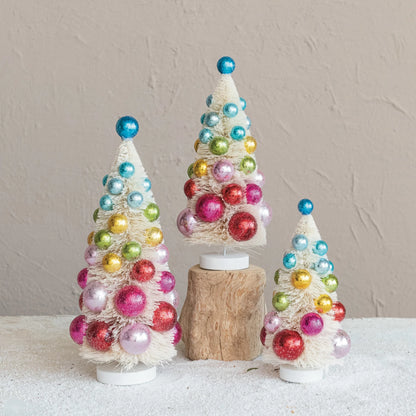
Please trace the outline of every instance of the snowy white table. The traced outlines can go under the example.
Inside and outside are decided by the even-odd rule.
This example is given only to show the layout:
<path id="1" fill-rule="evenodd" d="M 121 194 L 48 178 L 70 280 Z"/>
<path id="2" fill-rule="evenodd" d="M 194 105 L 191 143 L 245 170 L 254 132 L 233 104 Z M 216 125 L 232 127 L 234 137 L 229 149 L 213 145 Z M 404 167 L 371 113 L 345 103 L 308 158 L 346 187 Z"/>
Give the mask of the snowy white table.
<path id="1" fill-rule="evenodd" d="M 319 384 L 300 385 L 283 382 L 272 367 L 258 360 L 250 362 L 190 361 L 184 358 L 180 343 L 178 356 L 172 364 L 158 369 L 158 377 L 148 384 L 125 387 L 100 384 L 95 379 L 95 365 L 83 361 L 78 355 L 78 348 L 68 336 L 68 326 L 72 318 L 67 316 L 53 317 L 0 317 L 0 415 L 120 415 L 124 416 L 161 415 L 327 415 L 416 415 L 416 319 L 394 319 L 380 318 L 345 320 L 342 325 L 351 336 L 352 348 L 343 365 L 332 367 L 327 377 Z"/>

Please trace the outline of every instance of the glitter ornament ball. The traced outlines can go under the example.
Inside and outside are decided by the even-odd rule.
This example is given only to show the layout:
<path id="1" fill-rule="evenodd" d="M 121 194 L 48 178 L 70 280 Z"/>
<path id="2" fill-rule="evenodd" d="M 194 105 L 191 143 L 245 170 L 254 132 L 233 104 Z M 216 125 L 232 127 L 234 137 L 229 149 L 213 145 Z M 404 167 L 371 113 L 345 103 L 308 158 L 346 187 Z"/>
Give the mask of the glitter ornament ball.
<path id="1" fill-rule="evenodd" d="M 143 324 L 139 323 L 134 323 L 125 326 L 121 331 L 119 337 L 119 342 L 122 349 L 128 353 L 134 355 L 141 354 L 145 352 L 148 348 L 151 342 L 151 335 L 149 330 L 147 326 Z"/>
<path id="2" fill-rule="evenodd" d="M 96 246 L 100 249 L 106 249 L 110 247 L 112 242 L 112 238 L 110 233 L 108 231 L 104 230 L 100 230 L 95 234 L 94 238 L 94 242 Z"/>
<path id="3" fill-rule="evenodd" d="M 134 165 L 132 163 L 128 162 L 123 162 L 119 167 L 119 173 L 121 177 L 126 178 L 130 178 L 134 175 L 135 169 Z"/>
<path id="4" fill-rule="evenodd" d="M 263 202 L 260 208 L 259 207 L 259 212 L 261 220 L 266 227 L 270 224 L 272 217 L 272 211 L 270 207 L 267 203 Z"/>
<path id="5" fill-rule="evenodd" d="M 295 288 L 300 289 L 304 289 L 310 286 L 310 285 L 312 281 L 312 277 L 310 273 L 305 269 L 299 269 L 292 272 L 291 277 L 292 284 Z"/>
<path id="6" fill-rule="evenodd" d="M 214 112 L 210 112 L 206 114 L 205 115 L 204 122 L 208 127 L 212 127 L 216 126 L 219 122 L 220 119 L 219 118 L 218 113 Z"/>
<path id="7" fill-rule="evenodd" d="M 185 183 L 184 188 L 184 192 L 187 198 L 190 199 L 194 196 L 198 189 L 196 183 L 191 179 L 190 179 Z"/>
<path id="8" fill-rule="evenodd" d="M 205 118 L 205 113 L 203 113 L 200 118 L 200 123 L 203 124 L 204 124 Z"/>
<path id="9" fill-rule="evenodd" d="M 141 255 L 141 247 L 139 243 L 132 241 L 125 243 L 122 249 L 122 255 L 126 260 L 130 261 L 134 260 Z"/>
<path id="10" fill-rule="evenodd" d="M 331 274 L 326 277 L 322 279 L 322 283 L 323 282 L 325 286 L 327 291 L 330 293 L 335 292 L 338 286 L 338 280 L 335 275 Z"/>
<path id="11" fill-rule="evenodd" d="M 224 204 L 221 198 L 214 194 L 205 194 L 200 197 L 197 202 L 195 208 L 195 212 L 198 217 L 201 221 L 208 222 L 214 222 L 221 218 L 224 212 Z"/>
<path id="12" fill-rule="evenodd" d="M 188 237 L 191 236 L 197 223 L 197 221 L 194 216 L 192 212 L 188 207 L 180 212 L 177 218 L 177 227 L 178 229 L 183 235 Z"/>
<path id="13" fill-rule="evenodd" d="M 194 143 L 194 148 L 195 152 L 198 152 L 199 147 L 200 143 L 200 141 L 198 138 Z"/>
<path id="14" fill-rule="evenodd" d="M 246 129 L 249 130 L 251 126 L 251 121 L 249 117 L 246 117 Z"/>
<path id="15" fill-rule="evenodd" d="M 222 155 L 228 152 L 229 148 L 229 144 L 227 139 L 223 137 L 214 137 L 210 142 L 209 147 L 211 152 L 215 155 Z"/>
<path id="16" fill-rule="evenodd" d="M 201 177 L 207 175 L 208 168 L 208 164 L 204 159 L 200 159 L 196 161 L 193 166 L 193 175 L 194 173 L 197 177 Z"/>
<path id="17" fill-rule="evenodd" d="M 235 67 L 235 63 L 233 59 L 227 56 L 223 56 L 225 57 L 220 58 L 217 63 L 217 67 L 218 71 L 222 74 L 230 74 L 234 71 Z"/>
<path id="18" fill-rule="evenodd" d="M 86 262 L 91 266 L 95 264 L 96 262 L 98 252 L 98 248 L 94 245 L 89 245 L 86 249 L 84 253 L 84 257 Z"/>
<path id="19" fill-rule="evenodd" d="M 251 136 L 247 136 L 244 141 L 244 145 L 245 149 L 249 154 L 254 153 L 255 149 L 256 151 L 257 144 L 256 140 Z"/>
<path id="20" fill-rule="evenodd" d="M 263 173 L 261 171 L 257 170 L 254 175 L 254 182 L 260 186 L 261 187 L 263 187 L 265 182 L 265 179 Z"/>
<path id="21" fill-rule="evenodd" d="M 102 261 L 102 265 L 105 271 L 111 273 L 117 272 L 121 267 L 122 263 L 121 259 L 117 254 L 113 253 L 108 253 L 103 257 Z"/>
<path id="22" fill-rule="evenodd" d="M 93 219 L 95 223 L 96 222 L 98 218 L 99 210 L 99 208 L 98 208 L 94 211 L 93 215 Z"/>
<path id="23" fill-rule="evenodd" d="M 266 329 L 263 326 L 260 332 L 260 340 L 263 346 L 265 346 L 265 342 L 267 333 Z"/>
<path id="24" fill-rule="evenodd" d="M 124 188 L 124 184 L 122 180 L 118 178 L 113 178 L 109 180 L 107 186 L 108 192 L 113 195 L 117 195 L 121 194 Z"/>
<path id="25" fill-rule="evenodd" d="M 304 343 L 302 338 L 298 332 L 286 329 L 281 331 L 276 334 L 273 340 L 273 350 L 278 357 L 284 360 L 289 360 L 291 361 L 297 359 L 301 355 L 304 350 Z"/>
<path id="26" fill-rule="evenodd" d="M 351 347 L 351 341 L 349 336 L 344 330 L 340 329 L 339 329 L 336 334 L 333 340 L 334 351 L 333 352 L 334 356 L 338 359 L 345 357 L 349 352 Z"/>
<path id="27" fill-rule="evenodd" d="M 242 110 L 245 110 L 247 105 L 246 100 L 244 98 L 240 97 L 240 103 Z"/>
<path id="28" fill-rule="evenodd" d="M 187 170 L 187 174 L 189 178 L 192 178 L 193 174 L 193 169 L 194 163 L 193 163 L 189 165 Z"/>
<path id="29" fill-rule="evenodd" d="M 127 197 L 127 203 L 131 209 L 132 208 L 135 209 L 140 207 L 143 201 L 143 195 L 139 192 L 135 191 L 130 193 L 129 193 Z"/>
<path id="30" fill-rule="evenodd" d="M 163 239 L 163 234 L 161 230 L 157 227 L 153 227 L 147 230 L 146 231 L 146 242 L 149 246 L 154 247 L 162 243 Z"/>
<path id="31" fill-rule="evenodd" d="M 274 281 L 276 285 L 278 285 L 280 276 L 280 269 L 277 269 L 275 272 L 274 277 Z"/>
<path id="32" fill-rule="evenodd" d="M 320 295 L 316 300 L 315 298 L 314 302 L 316 310 L 320 313 L 326 313 L 330 311 L 332 307 L 332 300 L 328 295 L 324 294 Z"/>
<path id="33" fill-rule="evenodd" d="M 238 113 L 238 108 L 236 104 L 232 103 L 226 103 L 223 107 L 223 113 L 226 117 L 231 118 L 235 117 Z"/>
<path id="34" fill-rule="evenodd" d="M 153 203 L 150 203 L 145 209 L 143 212 L 144 216 L 151 222 L 152 222 L 158 219 L 160 214 L 159 208 L 157 204 Z"/>
<path id="35" fill-rule="evenodd" d="M 315 313 L 308 313 L 303 316 L 300 323 L 300 327 L 303 333 L 309 336 L 314 336 L 319 334 L 322 330 L 324 325 L 323 320 L 320 315 L 319 315 Z"/>
<path id="36" fill-rule="evenodd" d="M 88 275 L 88 270 L 89 269 L 85 268 L 78 273 L 77 280 L 79 286 L 83 289 L 86 287 Z"/>
<path id="37" fill-rule="evenodd" d="M 129 285 L 121 288 L 116 294 L 114 298 L 114 304 L 117 310 L 123 315 L 127 317 L 135 317 L 142 313 L 146 305 L 146 296 L 144 292 L 138 287 L 134 285 Z"/>
<path id="38" fill-rule="evenodd" d="M 234 240 L 239 241 L 247 241 L 254 237 L 257 231 L 257 222 L 254 216 L 247 212 L 236 212 L 231 218 L 228 225 L 228 229 L 229 233 Z"/>
<path id="39" fill-rule="evenodd" d="M 135 263 L 130 273 L 131 278 L 140 282 L 146 282 L 150 280 L 154 277 L 155 273 L 156 270 L 154 265 L 151 261 L 146 259 L 143 259 Z"/>
<path id="40" fill-rule="evenodd" d="M 243 140 L 246 135 L 246 130 L 241 126 L 234 126 L 231 130 L 230 134 L 231 138 L 237 141 L 239 141 Z"/>
<path id="41" fill-rule="evenodd" d="M 103 187 L 104 185 L 105 187 L 108 179 L 108 174 L 104 176 L 102 180 Z"/>
<path id="42" fill-rule="evenodd" d="M 225 202 L 232 205 L 240 204 L 243 200 L 244 196 L 244 191 L 243 189 L 240 185 L 233 183 L 225 186 L 221 191 L 222 196 Z"/>
<path id="43" fill-rule="evenodd" d="M 303 215 L 308 215 L 312 213 L 313 209 L 313 204 L 311 200 L 307 199 L 302 199 L 298 204 L 298 208 L 299 212 Z"/>
<path id="44" fill-rule="evenodd" d="M 86 333 L 87 327 L 88 326 L 85 319 L 85 315 L 80 315 L 75 318 L 72 321 L 69 328 L 69 332 L 71 337 L 74 342 L 80 345 L 84 344 L 83 343 L 84 337 Z"/>
<path id="45" fill-rule="evenodd" d="M 90 323 L 87 329 L 86 334 L 86 339 L 89 345 L 94 349 L 100 351 L 105 351 L 109 350 L 113 341 L 112 334 L 107 323 L 100 321 L 95 321 Z"/>
<path id="46" fill-rule="evenodd" d="M 321 258 L 314 266 L 314 268 L 318 274 L 323 275 L 325 275 L 329 270 L 329 263 L 327 259 Z"/>
<path id="47" fill-rule="evenodd" d="M 254 172 L 256 168 L 256 164 L 255 160 L 251 157 L 249 156 L 245 156 L 241 161 L 239 166 L 240 170 L 244 172 L 246 174 L 250 174 Z"/>
<path id="48" fill-rule="evenodd" d="M 289 305 L 289 297 L 283 292 L 279 292 L 275 293 L 272 299 L 272 304 L 275 309 L 280 312 L 285 310 Z"/>
<path id="49" fill-rule="evenodd" d="M 136 119 L 130 116 L 124 116 L 119 119 L 116 124 L 116 131 L 118 135 L 123 139 L 121 140 L 130 139 L 137 135 L 137 134 L 139 130 L 139 125 Z"/>
<path id="50" fill-rule="evenodd" d="M 256 205 L 257 204 L 261 201 L 262 197 L 262 191 L 260 187 L 256 184 L 252 183 L 248 183 L 246 187 L 246 195 L 247 203 L 252 205 Z"/>
<path id="51" fill-rule="evenodd" d="M 93 231 L 89 233 L 87 240 L 88 245 L 92 244 L 92 243 L 94 239 L 94 233 Z"/>
<path id="52" fill-rule="evenodd" d="M 293 253 L 288 253 L 284 255 L 283 260 L 283 264 L 285 268 L 290 269 L 296 266 L 296 255 Z"/>
<path id="53" fill-rule="evenodd" d="M 298 234 L 294 236 L 292 240 L 292 245 L 295 250 L 301 251 L 305 250 L 308 246 L 308 241 L 307 237 L 301 234 Z"/>
<path id="54" fill-rule="evenodd" d="M 122 214 L 113 214 L 108 221 L 108 227 L 112 234 L 119 234 L 123 233 L 127 230 L 128 226 L 128 220 L 126 216 Z"/>
<path id="55" fill-rule="evenodd" d="M 312 250 L 315 254 L 322 256 L 326 254 L 328 250 L 328 246 L 326 242 L 322 240 L 318 240 L 315 244 Z"/>
<path id="56" fill-rule="evenodd" d="M 160 278 L 159 285 L 160 289 L 163 293 L 167 293 L 173 290 L 176 282 L 174 277 L 173 274 L 167 271 L 163 271 Z"/>
<path id="57" fill-rule="evenodd" d="M 206 103 L 207 107 L 210 107 L 212 103 L 213 99 L 213 97 L 211 93 L 206 99 Z"/>
<path id="58" fill-rule="evenodd" d="M 160 302 L 159 306 L 155 309 L 153 316 L 153 324 L 152 329 L 156 331 L 161 332 L 167 331 L 171 329 L 175 326 L 177 319 L 177 314 L 175 309 L 170 303 L 166 302 Z"/>
<path id="59" fill-rule="evenodd" d="M 212 139 L 213 135 L 212 131 L 210 129 L 204 128 L 199 132 L 199 136 L 198 137 L 200 142 L 204 144 L 206 144 Z"/>
<path id="60" fill-rule="evenodd" d="M 161 244 L 157 246 L 156 251 L 156 260 L 158 264 L 164 264 L 168 262 L 169 256 L 169 251 L 166 245 L 162 244 Z"/>
<path id="61" fill-rule="evenodd" d="M 173 345 L 175 346 L 178 344 L 182 337 L 182 329 L 178 321 L 176 323 L 173 329 Z"/>
<path id="62" fill-rule="evenodd" d="M 222 183 L 231 180 L 234 174 L 234 168 L 233 164 L 229 161 L 225 159 L 217 162 L 213 165 L 212 172 L 213 177 L 219 182 Z"/>
<path id="63" fill-rule="evenodd" d="M 87 307 L 90 311 L 95 312 L 100 312 L 106 307 L 107 301 L 107 291 L 104 285 L 97 281 L 91 281 L 87 285 L 83 291 L 83 305 Z"/>
<path id="64" fill-rule="evenodd" d="M 332 306 L 332 311 L 334 315 L 334 320 L 340 322 L 344 319 L 346 314 L 346 310 L 344 306 L 341 302 L 337 301 L 338 302 L 334 302 Z"/>
<path id="65" fill-rule="evenodd" d="M 272 333 L 273 333 L 281 326 L 282 322 L 281 318 L 279 316 L 276 311 L 272 311 L 268 313 L 267 313 L 264 319 L 264 327 L 267 332 Z"/>
<path id="66" fill-rule="evenodd" d="M 165 297 L 165 301 L 166 301 L 172 305 L 173 305 L 175 309 L 179 306 L 179 293 L 176 291 L 178 290 L 173 289 L 173 290 L 167 293 Z"/>
<path id="67" fill-rule="evenodd" d="M 152 185 L 151 184 L 151 183 L 150 179 L 146 178 L 143 181 L 143 187 L 146 192 L 150 191 Z"/>
<path id="68" fill-rule="evenodd" d="M 105 211 L 111 211 L 113 208 L 113 204 L 112 199 L 109 195 L 105 195 L 101 197 L 99 202 L 100 206 L 101 209 Z M 98 211 L 97 214 L 98 216 Z"/>
<path id="69" fill-rule="evenodd" d="M 334 269 L 334 265 L 332 261 L 329 261 L 329 273 L 333 273 Z"/>

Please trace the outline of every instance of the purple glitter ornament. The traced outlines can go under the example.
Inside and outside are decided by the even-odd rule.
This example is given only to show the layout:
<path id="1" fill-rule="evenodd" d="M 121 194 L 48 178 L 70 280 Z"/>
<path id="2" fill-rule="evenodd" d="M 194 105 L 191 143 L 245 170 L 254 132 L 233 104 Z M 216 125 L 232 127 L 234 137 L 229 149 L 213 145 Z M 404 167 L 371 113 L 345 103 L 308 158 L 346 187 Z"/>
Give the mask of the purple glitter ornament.
<path id="1" fill-rule="evenodd" d="M 156 252 L 157 256 L 156 260 L 158 264 L 164 264 L 168 262 L 169 256 L 169 251 L 166 245 L 162 244 L 161 244 L 156 247 Z"/>
<path id="2" fill-rule="evenodd" d="M 96 262 L 97 255 L 98 251 L 98 249 L 96 245 L 89 245 L 86 249 L 84 255 L 84 257 L 86 261 L 89 265 L 94 265 Z"/>
<path id="3" fill-rule="evenodd" d="M 103 284 L 97 281 L 92 281 L 88 283 L 83 292 L 83 305 L 89 309 L 93 312 L 100 312 L 106 307 L 107 299 L 107 291 Z"/>
<path id="4" fill-rule="evenodd" d="M 267 313 L 264 319 L 264 327 L 266 331 L 270 333 L 274 333 L 281 325 L 282 321 L 276 311 L 272 311 L 268 313 Z"/>
<path id="5" fill-rule="evenodd" d="M 167 293 L 174 289 L 175 285 L 175 278 L 172 273 L 171 273 L 167 271 L 162 271 L 161 276 L 159 283 L 160 289 L 163 293 Z"/>
<path id="6" fill-rule="evenodd" d="M 342 358 L 347 355 L 350 350 L 351 346 L 351 341 L 349 336 L 344 330 L 340 329 L 339 329 L 336 334 L 333 340 L 334 350 L 333 355 L 338 359 Z"/>
<path id="7" fill-rule="evenodd" d="M 270 207 L 267 203 L 263 202 L 263 203 L 259 210 L 260 216 L 263 223 L 266 227 L 270 224 L 272 217 L 272 211 Z"/>
<path id="8" fill-rule="evenodd" d="M 229 181 L 233 177 L 234 173 L 234 168 L 233 164 L 229 161 L 225 159 L 217 162 L 213 165 L 212 172 L 213 177 L 219 182 L 221 183 Z"/>
<path id="9" fill-rule="evenodd" d="M 139 323 L 135 323 L 126 326 L 121 330 L 119 338 L 119 342 L 124 351 L 130 354 L 141 354 L 145 352 L 148 348 L 150 344 L 151 340 L 151 335 L 149 330 L 147 326 L 143 324 Z"/>
<path id="10" fill-rule="evenodd" d="M 180 212 L 177 218 L 177 227 L 180 232 L 184 235 L 188 237 L 192 235 L 194 228 L 196 224 L 196 220 L 194 216 L 189 208 L 186 208 Z"/>

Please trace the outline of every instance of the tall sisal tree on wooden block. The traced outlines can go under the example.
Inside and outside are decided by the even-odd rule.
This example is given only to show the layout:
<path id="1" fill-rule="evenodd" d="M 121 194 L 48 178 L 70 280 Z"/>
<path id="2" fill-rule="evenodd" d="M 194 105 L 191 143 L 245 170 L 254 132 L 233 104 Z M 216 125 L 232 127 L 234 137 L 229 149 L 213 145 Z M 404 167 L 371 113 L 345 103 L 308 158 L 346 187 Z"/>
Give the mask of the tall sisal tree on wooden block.
<path id="1" fill-rule="evenodd" d="M 235 62 L 229 57 L 223 57 L 216 64 L 221 75 L 216 90 L 205 100 L 208 108 L 201 118 L 202 128 L 194 146 L 196 154 L 195 160 L 188 168 L 188 179 L 184 186 L 184 191 L 188 200 L 187 207 L 178 215 L 177 226 L 187 242 L 219 247 L 221 252 L 207 253 L 200 255 L 200 264 L 191 268 L 189 273 L 188 292 L 180 320 L 183 328 L 183 336 L 188 356 L 193 359 L 209 358 L 229 360 L 236 359 L 252 359 L 260 353 L 261 346 L 255 335 L 261 324 L 264 309 L 263 290 L 265 280 L 264 269 L 249 266 L 249 255 L 234 250 L 259 246 L 266 244 L 266 227 L 271 219 L 271 210 L 264 201 L 262 189 L 265 179 L 258 169 L 255 154 L 257 142 L 250 132 L 251 122 L 245 113 L 246 101 L 240 97 L 231 75 L 235 68 Z"/>

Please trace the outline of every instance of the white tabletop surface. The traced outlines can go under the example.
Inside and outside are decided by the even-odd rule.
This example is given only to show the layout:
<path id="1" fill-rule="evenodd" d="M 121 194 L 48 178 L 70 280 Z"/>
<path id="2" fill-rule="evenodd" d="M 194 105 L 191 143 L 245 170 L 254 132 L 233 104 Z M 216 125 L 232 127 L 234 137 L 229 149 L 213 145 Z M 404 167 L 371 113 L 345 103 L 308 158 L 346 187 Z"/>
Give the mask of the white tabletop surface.
<path id="1" fill-rule="evenodd" d="M 305 385 L 292 384 L 281 381 L 276 370 L 259 360 L 251 362 L 190 361 L 184 357 L 180 343 L 178 356 L 172 364 L 158 369 L 158 378 L 147 384 L 126 387 L 105 385 L 96 382 L 94 365 L 83 360 L 78 356 L 78 349 L 68 335 L 68 326 L 72 318 L 68 316 L 39 317 L 0 317 L 0 415 L 119 415 L 123 416 L 150 415 L 268 415 L 272 416 L 285 415 L 368 415 L 372 416 L 389 415 L 416 415 L 416 319 L 400 319 L 380 318 L 345 320 L 342 327 L 351 335 L 352 348 L 343 365 L 331 367 L 328 376 L 320 383 Z"/>

